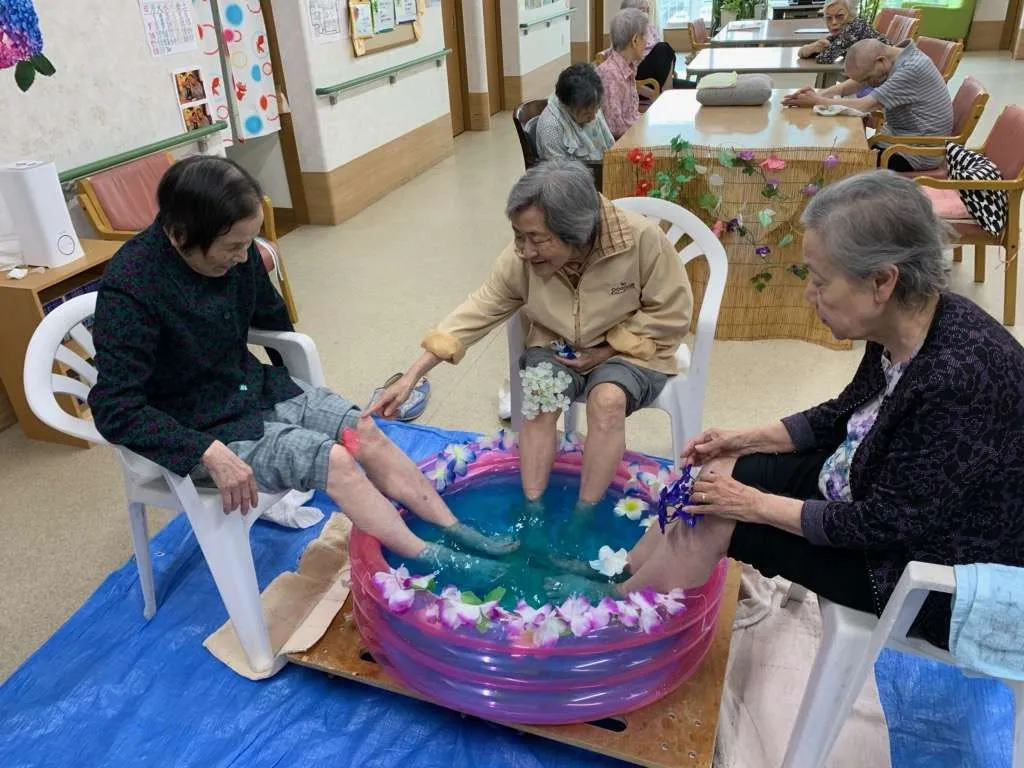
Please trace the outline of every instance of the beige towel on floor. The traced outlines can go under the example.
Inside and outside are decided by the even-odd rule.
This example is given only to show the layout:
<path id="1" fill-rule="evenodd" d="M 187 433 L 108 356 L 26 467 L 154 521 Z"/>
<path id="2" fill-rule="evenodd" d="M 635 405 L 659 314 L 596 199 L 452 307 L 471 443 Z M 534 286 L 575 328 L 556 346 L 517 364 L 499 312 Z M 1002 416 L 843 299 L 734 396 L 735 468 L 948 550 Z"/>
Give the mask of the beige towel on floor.
<path id="1" fill-rule="evenodd" d="M 266 673 L 256 673 L 250 668 L 230 619 L 204 641 L 204 645 L 213 655 L 237 673 L 254 680 L 267 678 L 277 673 L 286 663 L 286 654 L 307 650 L 319 640 L 343 605 L 349 593 L 349 572 L 347 544 L 351 523 L 344 515 L 335 513 L 324 526 L 319 537 L 308 545 L 300 560 L 298 571 L 282 573 L 271 582 L 261 595 L 272 647 L 277 658 L 275 665 Z"/>
<path id="2" fill-rule="evenodd" d="M 820 614 L 813 593 L 803 602 L 789 601 L 785 607 L 779 607 L 788 587 L 788 581 L 766 579 L 745 565 L 722 701 L 714 765 L 718 768 L 777 768 L 781 765 L 820 639 Z M 890 765 L 888 736 L 874 678 L 871 674 L 826 763 L 826 768 L 885 768 Z"/>

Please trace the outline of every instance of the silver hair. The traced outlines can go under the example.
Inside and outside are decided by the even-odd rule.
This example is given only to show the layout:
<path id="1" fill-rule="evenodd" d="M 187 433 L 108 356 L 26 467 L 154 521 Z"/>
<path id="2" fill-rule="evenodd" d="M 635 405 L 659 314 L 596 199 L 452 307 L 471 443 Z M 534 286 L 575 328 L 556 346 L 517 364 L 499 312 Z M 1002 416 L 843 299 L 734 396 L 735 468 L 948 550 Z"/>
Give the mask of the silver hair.
<path id="1" fill-rule="evenodd" d="M 823 240 L 825 253 L 848 275 L 861 279 L 873 276 L 894 265 L 899 273 L 894 295 L 900 304 L 912 306 L 917 305 L 946 288 L 947 280 L 943 257 L 947 228 L 935 214 L 931 202 L 913 181 L 885 169 L 860 173 L 826 186 L 813 197 L 800 218 L 803 225 Z"/>
<path id="2" fill-rule="evenodd" d="M 553 159 L 541 163 L 529 169 L 513 187 L 509 194 L 506 207 L 506 215 L 509 219 L 534 205 L 544 213 L 546 225 L 554 235 L 567 244 L 583 247 L 592 243 L 600 228 L 601 201 L 594 183 L 594 178 L 588 168 L 578 161 L 563 159 Z"/>
<path id="3" fill-rule="evenodd" d="M 826 2 L 822 9 L 822 13 L 826 9 L 836 5 L 840 5 L 846 8 L 851 17 L 855 17 L 857 14 L 856 4 L 850 0 L 826 0 Z"/>
<path id="4" fill-rule="evenodd" d="M 617 51 L 621 51 L 628 47 L 636 35 L 644 36 L 649 22 L 646 14 L 634 8 L 626 8 L 618 12 L 612 19 L 610 25 L 610 36 L 613 49 Z"/>
<path id="5" fill-rule="evenodd" d="M 621 10 L 629 8 L 637 9 L 642 11 L 642 6 L 648 0 L 622 0 L 620 7 L 620 11 Z"/>

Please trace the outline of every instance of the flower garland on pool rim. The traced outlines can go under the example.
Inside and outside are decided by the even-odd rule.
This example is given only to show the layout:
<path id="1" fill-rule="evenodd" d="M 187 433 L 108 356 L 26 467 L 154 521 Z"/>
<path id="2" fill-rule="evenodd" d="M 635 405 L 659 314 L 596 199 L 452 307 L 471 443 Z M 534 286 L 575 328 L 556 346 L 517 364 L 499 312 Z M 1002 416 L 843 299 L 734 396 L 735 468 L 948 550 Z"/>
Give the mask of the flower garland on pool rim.
<path id="1" fill-rule="evenodd" d="M 42 53 L 43 43 L 37 14 L 31 0 L 3 0 L 0 4 L 0 69 L 15 67 L 15 80 L 20 90 L 27 91 L 33 83 L 37 73 L 49 77 L 55 73 L 55 68 L 46 56 Z"/>
<path id="2" fill-rule="evenodd" d="M 722 175 L 698 163 L 689 143 L 678 136 L 671 140 L 670 147 L 676 159 L 674 172 L 658 171 L 653 180 L 640 178 L 634 190 L 634 196 L 648 196 L 680 203 L 683 187 L 699 175 L 705 176 L 711 190 L 700 195 L 696 200 L 698 208 L 713 219 L 711 229 L 720 239 L 724 233 L 734 234 L 751 244 L 764 265 L 763 270 L 749 279 L 758 292 L 763 291 L 772 279 L 774 270 L 780 269 L 803 280 L 807 275 L 807 267 L 801 263 L 782 264 L 769 261 L 774 248 L 780 252 L 795 241 L 793 224 L 788 222 L 781 228 L 773 227 L 778 213 L 768 205 L 757 212 L 757 222 L 761 231 L 761 238 L 755 238 L 750 231 L 751 225 L 744 222 L 742 212 L 722 215 L 722 197 L 718 190 L 725 184 Z M 728 170 L 739 170 L 746 176 L 760 175 L 763 181 L 761 195 L 766 201 L 774 199 L 781 201 L 797 199 L 781 194 L 781 179 L 774 175 L 786 169 L 786 160 L 770 154 L 760 161 L 755 150 L 720 147 L 717 158 L 720 166 Z M 827 184 L 827 176 L 842 162 L 833 150 L 822 161 L 822 170 L 801 187 L 800 196 L 811 198 Z M 634 147 L 627 152 L 627 159 L 641 171 L 649 173 L 654 169 L 656 159 L 653 152 Z M 773 246 L 765 242 L 765 235 L 780 231 L 781 235 Z"/>
<path id="3" fill-rule="evenodd" d="M 433 592 L 436 574 L 413 576 L 404 565 L 375 573 L 372 580 L 392 613 L 403 614 L 416 609 L 424 621 L 454 631 L 471 627 L 482 633 L 499 627 L 506 638 L 517 644 L 536 647 L 550 647 L 566 636 L 582 637 L 613 624 L 649 633 L 656 631 L 668 619 L 686 610 L 685 592 L 681 589 L 660 593 L 647 589 L 632 593 L 619 601 L 607 596 L 593 606 L 586 597 L 573 595 L 558 605 L 547 604 L 534 608 L 521 599 L 512 611 L 505 610 L 499 604 L 507 591 L 499 586 L 483 597 L 450 585 L 437 594 Z M 663 531 L 667 523 L 677 518 L 692 526 L 698 518 L 683 511 L 693 486 L 689 466 L 678 476 L 659 466 L 655 472 L 652 466 L 629 465 L 623 496 L 615 506 L 614 513 L 648 527 L 657 520 Z M 424 471 L 439 492 L 468 472 L 468 468 L 481 455 L 490 451 L 513 451 L 518 447 L 516 434 L 502 429 L 496 433 L 468 443 L 450 444 L 438 454 L 432 466 Z M 582 442 L 573 432 L 561 437 L 559 448 L 561 453 L 582 451 Z M 607 549 L 614 559 L 624 560 L 625 550 L 613 553 L 609 547 L 601 547 L 602 553 Z M 428 596 L 418 609 L 415 605 L 417 594 Z M 653 505 L 655 514 L 647 514 Z"/>

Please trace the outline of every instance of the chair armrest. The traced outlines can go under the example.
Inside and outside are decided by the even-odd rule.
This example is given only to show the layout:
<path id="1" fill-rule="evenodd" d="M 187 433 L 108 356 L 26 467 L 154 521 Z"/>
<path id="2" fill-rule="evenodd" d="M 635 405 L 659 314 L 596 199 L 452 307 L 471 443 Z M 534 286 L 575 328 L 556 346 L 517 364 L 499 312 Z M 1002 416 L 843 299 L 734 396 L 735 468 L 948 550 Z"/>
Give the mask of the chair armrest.
<path id="1" fill-rule="evenodd" d="M 945 146 L 913 146 L 901 143 L 899 144 L 893 144 L 886 148 L 885 152 L 908 154 L 922 156 L 941 157 L 945 157 Z"/>
<path id="2" fill-rule="evenodd" d="M 1024 189 L 1024 179 L 1012 180 L 966 180 L 938 179 L 923 176 L 914 178 L 919 185 L 936 189 L 969 190 L 984 190 L 1015 191 Z"/>
<path id="3" fill-rule="evenodd" d="M 870 147 L 874 147 L 879 143 L 920 146 L 924 146 L 933 147 L 933 146 L 944 147 L 947 142 L 952 141 L 956 141 L 957 137 L 953 136 L 899 135 L 899 136 L 881 133 L 876 133 L 867 140 Z"/>
<path id="4" fill-rule="evenodd" d="M 930 592 L 953 594 L 956 589 L 955 571 L 953 567 L 915 561 L 908 564 L 900 578 L 880 618 L 875 634 L 884 633 L 884 639 L 906 640 L 906 635 L 917 616 L 925 599 Z"/>
<path id="5" fill-rule="evenodd" d="M 315 344 L 309 336 L 298 332 L 272 331 L 249 329 L 248 343 L 254 345 L 273 349 L 280 353 L 286 367 L 291 375 L 316 387 L 326 386 L 321 363 Z"/>

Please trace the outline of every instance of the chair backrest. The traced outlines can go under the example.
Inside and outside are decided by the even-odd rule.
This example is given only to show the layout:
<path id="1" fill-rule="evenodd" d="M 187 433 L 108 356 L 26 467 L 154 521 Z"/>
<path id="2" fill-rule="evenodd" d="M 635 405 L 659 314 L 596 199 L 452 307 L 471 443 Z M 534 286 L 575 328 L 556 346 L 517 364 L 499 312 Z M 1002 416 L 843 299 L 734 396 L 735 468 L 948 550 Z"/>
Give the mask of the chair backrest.
<path id="1" fill-rule="evenodd" d="M 85 178 L 80 181 L 80 186 L 95 202 L 110 228 L 117 231 L 138 231 L 150 226 L 157 213 L 156 191 L 161 178 L 174 161 L 168 153 L 158 152 Z"/>
<path id="2" fill-rule="evenodd" d="M 1024 117 L 1024 107 L 1012 105 L 1006 107 L 997 119 L 986 140 L 982 152 L 987 157 L 998 167 L 1003 178 L 1009 180 L 1024 178 Z"/>
<path id="3" fill-rule="evenodd" d="M 903 15 L 895 15 L 892 20 L 885 35 L 891 45 L 896 45 L 905 41 L 916 39 L 917 32 L 921 19 Z"/>
<path id="4" fill-rule="evenodd" d="M 900 8 L 882 8 L 877 13 L 874 20 L 874 26 L 876 30 L 885 34 L 893 18 L 899 15 L 908 16 L 920 19 L 921 13 L 920 9 Z"/>
<path id="5" fill-rule="evenodd" d="M 608 50 L 603 50 L 596 53 L 593 63 L 594 67 L 600 66 L 607 58 L 608 54 Z"/>
<path id="6" fill-rule="evenodd" d="M 84 323 L 95 313 L 96 293 L 90 293 L 67 300 L 45 316 L 33 334 L 26 351 L 23 378 L 24 388 L 29 407 L 40 421 L 59 431 L 93 443 L 106 443 L 91 421 L 65 411 L 58 402 L 57 395 L 70 395 L 85 403 L 90 390 L 97 380 L 97 371 L 91 360 L 96 355 L 91 333 Z"/>
<path id="7" fill-rule="evenodd" d="M 947 82 L 955 72 L 963 53 L 963 41 L 951 41 L 922 36 L 917 39 L 916 44 L 919 49 L 929 57 Z"/>
<path id="8" fill-rule="evenodd" d="M 981 83 L 972 76 L 967 76 L 959 88 L 953 99 L 954 124 L 953 131 L 957 143 L 964 145 L 979 122 L 989 98 L 989 94 Z"/>
<path id="9" fill-rule="evenodd" d="M 676 204 L 665 200 L 647 197 L 628 197 L 611 201 L 619 208 L 641 214 L 658 223 L 665 221 L 671 225 L 665 234 L 674 247 L 684 235 L 692 240 L 679 253 L 683 266 L 703 255 L 707 261 L 709 270 L 708 279 L 698 317 L 690 368 L 691 376 L 706 376 L 708 370 L 717 321 L 726 283 L 728 270 L 728 259 L 721 241 L 696 215 Z"/>
<path id="10" fill-rule="evenodd" d="M 526 130 L 526 125 L 531 119 L 540 115 L 547 103 L 547 99 L 537 99 L 524 102 L 517 106 L 513 112 L 513 120 L 521 146 L 525 167 L 529 169 L 539 161 L 533 140 Z"/>
<path id="11" fill-rule="evenodd" d="M 699 18 L 690 22 L 687 28 L 691 50 L 696 51 L 708 45 L 710 41 L 707 27 L 703 18 Z"/>

